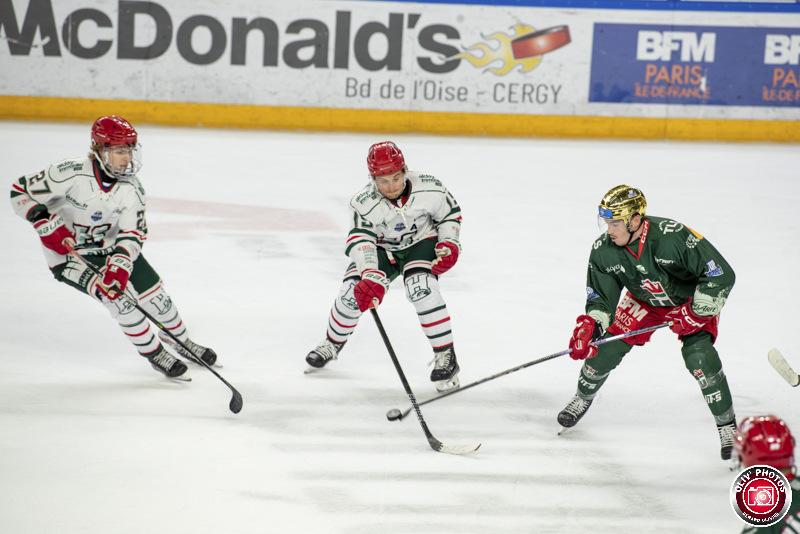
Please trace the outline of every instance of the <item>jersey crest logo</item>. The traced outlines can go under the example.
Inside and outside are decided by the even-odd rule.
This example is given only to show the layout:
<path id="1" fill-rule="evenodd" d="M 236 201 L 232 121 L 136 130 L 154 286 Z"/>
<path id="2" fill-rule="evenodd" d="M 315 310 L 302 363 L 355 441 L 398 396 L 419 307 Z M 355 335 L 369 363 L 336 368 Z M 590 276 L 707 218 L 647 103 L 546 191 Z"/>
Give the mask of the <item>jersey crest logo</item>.
<path id="1" fill-rule="evenodd" d="M 650 304 L 657 306 L 675 306 L 674 302 L 670 298 L 660 281 L 653 281 L 649 279 L 644 279 L 641 284 L 641 288 L 651 294 L 652 297 L 649 300 Z"/>
<path id="2" fill-rule="evenodd" d="M 95 211 L 91 216 L 92 221 L 96 222 L 100 221 L 103 217 L 103 215 L 101 211 Z"/>
<path id="3" fill-rule="evenodd" d="M 400 222 L 395 225 L 395 231 L 399 232 L 403 231 L 406 227 L 404 223 L 402 222 Z"/>

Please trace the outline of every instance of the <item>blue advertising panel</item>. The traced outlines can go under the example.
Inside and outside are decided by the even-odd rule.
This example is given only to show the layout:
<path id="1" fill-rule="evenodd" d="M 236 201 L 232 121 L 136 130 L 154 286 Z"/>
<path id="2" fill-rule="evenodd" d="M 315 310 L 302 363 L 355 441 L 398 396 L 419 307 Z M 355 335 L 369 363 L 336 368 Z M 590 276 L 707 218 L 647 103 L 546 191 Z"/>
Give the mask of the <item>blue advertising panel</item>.
<path id="1" fill-rule="evenodd" d="M 768 27 L 683 26 L 679 25 L 595 23 L 594 27 L 589 102 L 745 106 L 800 106 L 800 28 Z"/>

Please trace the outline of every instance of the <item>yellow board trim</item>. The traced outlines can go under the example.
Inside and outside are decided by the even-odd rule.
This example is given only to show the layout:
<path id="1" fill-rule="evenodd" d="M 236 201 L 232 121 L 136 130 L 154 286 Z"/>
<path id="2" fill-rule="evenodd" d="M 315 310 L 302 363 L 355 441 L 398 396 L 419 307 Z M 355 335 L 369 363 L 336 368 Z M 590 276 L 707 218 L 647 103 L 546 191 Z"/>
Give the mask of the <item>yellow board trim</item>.
<path id="1" fill-rule="evenodd" d="M 282 107 L 196 103 L 183 103 L 18 96 L 0 96 L 0 119 L 92 122 L 98 115 L 120 114 L 135 123 L 149 123 L 182 126 L 197 126 L 326 131 L 413 133 L 537 137 L 657 139 L 737 141 L 800 142 L 800 121 L 657 118 L 493 114 L 369 110 L 326 108 Z"/>

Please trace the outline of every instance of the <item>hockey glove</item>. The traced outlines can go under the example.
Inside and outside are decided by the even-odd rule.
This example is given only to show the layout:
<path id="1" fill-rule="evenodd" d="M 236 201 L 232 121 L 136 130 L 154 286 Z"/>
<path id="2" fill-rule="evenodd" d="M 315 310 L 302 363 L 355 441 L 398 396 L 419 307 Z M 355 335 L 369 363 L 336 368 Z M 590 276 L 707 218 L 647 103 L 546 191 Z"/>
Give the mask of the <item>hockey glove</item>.
<path id="1" fill-rule="evenodd" d="M 579 360 L 590 359 L 596 356 L 598 352 L 598 347 L 589 343 L 600 338 L 602 334 L 602 328 L 593 318 L 588 315 L 582 315 L 577 318 L 577 323 L 569 342 L 570 357 L 575 360 Z"/>
<path id="2" fill-rule="evenodd" d="M 46 218 L 38 220 L 33 224 L 44 246 L 60 255 L 65 255 L 69 253 L 69 249 L 64 244 L 64 240 L 74 240 L 74 236 L 66 227 L 60 215 L 54 214 Z"/>
<path id="3" fill-rule="evenodd" d="M 361 276 L 361 280 L 354 286 L 354 296 L 360 311 L 363 312 L 374 306 L 373 299 L 377 299 L 379 305 L 381 302 L 389 285 L 389 281 L 383 272 L 379 270 L 368 269 L 364 271 Z"/>
<path id="4" fill-rule="evenodd" d="M 435 247 L 435 250 L 437 257 L 432 263 L 432 273 L 438 276 L 450 270 L 455 264 L 457 262 L 460 251 L 460 245 L 453 241 L 445 240 L 437 243 Z"/>
<path id="5" fill-rule="evenodd" d="M 132 262 L 128 256 L 116 252 L 107 258 L 106 265 L 102 271 L 102 279 L 98 285 L 98 290 L 110 300 L 114 300 L 120 297 L 124 292 L 133 268 Z"/>
<path id="6" fill-rule="evenodd" d="M 714 316 L 700 316 L 694 313 L 692 309 L 692 299 L 690 298 L 687 302 L 666 314 L 665 318 L 671 321 L 670 329 L 681 337 L 688 336 L 701 331 L 708 323 L 712 321 Z"/>

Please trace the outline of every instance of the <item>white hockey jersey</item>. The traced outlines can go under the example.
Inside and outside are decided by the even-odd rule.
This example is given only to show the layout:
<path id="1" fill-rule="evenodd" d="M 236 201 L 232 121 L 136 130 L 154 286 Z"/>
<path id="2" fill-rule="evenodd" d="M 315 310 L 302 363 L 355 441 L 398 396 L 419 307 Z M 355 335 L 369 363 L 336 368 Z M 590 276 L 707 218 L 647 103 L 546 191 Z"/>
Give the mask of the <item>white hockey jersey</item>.
<path id="1" fill-rule="evenodd" d="M 66 226 L 76 236 L 77 249 L 112 249 L 118 246 L 125 249 L 132 261 L 136 259 L 147 236 L 145 217 L 145 193 L 136 177 L 116 181 L 109 187 L 104 187 L 100 175 L 96 173 L 93 161 L 89 157 L 67 160 L 50 166 L 39 173 L 21 177 L 12 184 L 11 203 L 16 214 L 30 221 L 36 212 L 46 209 L 50 214 L 58 214 Z M 52 267 L 65 261 L 65 257 L 45 248 L 48 264 Z"/>
<path id="2" fill-rule="evenodd" d="M 408 171 L 405 176 L 410 187 L 404 196 L 393 202 L 382 196 L 373 183 L 368 184 L 351 199 L 350 205 L 353 210 L 353 228 L 348 234 L 345 253 L 350 257 L 359 244 L 372 244 L 390 251 L 398 251 L 408 248 L 425 239 L 434 237 L 439 241 L 448 240 L 458 243 L 461 220 L 461 210 L 455 199 L 438 179 L 429 175 Z"/>

